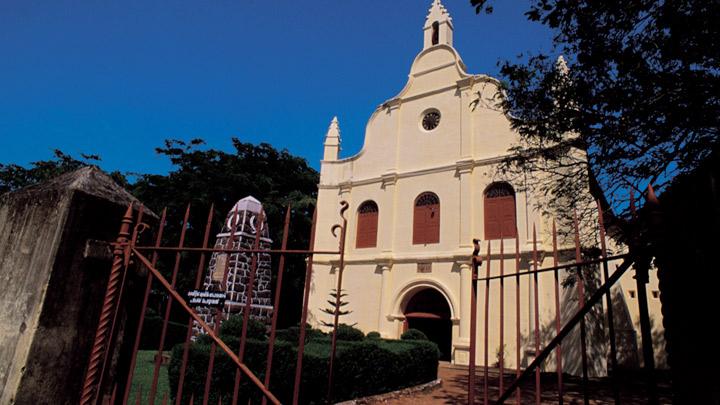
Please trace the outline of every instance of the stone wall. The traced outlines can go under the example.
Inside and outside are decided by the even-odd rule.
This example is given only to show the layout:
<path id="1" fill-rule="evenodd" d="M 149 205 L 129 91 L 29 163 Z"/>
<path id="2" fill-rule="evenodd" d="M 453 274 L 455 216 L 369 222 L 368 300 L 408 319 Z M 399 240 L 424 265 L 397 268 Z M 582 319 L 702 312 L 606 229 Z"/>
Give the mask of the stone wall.
<path id="1" fill-rule="evenodd" d="M 88 240 L 112 241 L 116 236 L 122 216 L 132 197 L 98 169 L 89 167 L 59 177 L 45 184 L 0 196 L 0 333 L 0 404 L 77 404 L 110 268 L 108 257 L 86 258 L 85 247 Z M 125 333 L 134 334 L 124 326 L 127 320 L 123 311 L 117 330 L 117 348 L 121 347 Z M 108 369 L 108 374 L 119 372 L 124 358 L 119 349 L 111 357 L 115 360 Z M 132 313 L 134 303 L 133 294 L 136 279 L 130 274 L 126 309 Z"/>

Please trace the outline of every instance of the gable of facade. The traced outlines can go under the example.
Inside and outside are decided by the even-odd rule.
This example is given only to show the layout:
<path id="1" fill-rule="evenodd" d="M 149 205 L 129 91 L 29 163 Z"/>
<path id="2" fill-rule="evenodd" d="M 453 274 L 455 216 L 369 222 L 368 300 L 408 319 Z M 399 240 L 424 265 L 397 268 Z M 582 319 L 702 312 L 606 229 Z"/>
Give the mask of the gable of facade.
<path id="1" fill-rule="evenodd" d="M 398 338 L 407 327 L 423 327 L 429 331 L 441 333 L 436 342 L 452 342 L 443 350 L 443 358 L 462 364 L 468 363 L 472 239 L 478 238 L 497 255 L 502 237 L 506 256 L 502 263 L 509 273 L 531 269 L 533 232 L 537 230 L 542 267 L 552 267 L 551 223 L 533 208 L 543 197 L 523 191 L 525 187 L 497 177 L 497 164 L 507 156 L 509 148 L 518 142 L 518 136 L 511 128 L 509 119 L 495 106 L 500 82 L 488 76 L 469 74 L 453 44 L 454 28 L 449 14 L 439 0 L 434 0 L 423 28 L 423 48 L 412 63 L 407 83 L 400 93 L 379 105 L 368 120 L 362 150 L 352 157 L 339 158 L 341 135 L 337 117 L 332 120 L 325 139 L 318 195 L 315 249 L 329 251 L 337 249 L 338 241 L 328 230 L 341 219 L 337 213 L 342 200 L 349 204 L 346 216 L 348 223 L 342 288 L 352 312 L 340 319 L 340 323 L 355 324 L 365 332 L 378 331 L 384 338 Z M 505 299 L 506 322 L 514 316 L 517 302 L 524 312 L 520 333 L 528 342 L 533 330 L 529 316 L 535 298 L 545 310 L 540 312 L 541 326 L 554 327 L 554 279 L 549 272 L 539 278 L 538 298 L 527 280 L 521 285 L 508 284 Z M 308 320 L 314 327 L 333 320 L 320 310 L 337 284 L 340 269 L 337 256 L 316 255 L 314 261 Z M 563 292 L 564 311 L 572 311 L 574 289 Z M 499 343 L 496 337 L 490 337 L 491 356 L 496 356 Z M 594 374 L 602 374 L 607 366 L 599 357 Z M 502 317 L 496 312 L 490 315 L 491 325 L 499 325 Z M 482 269 L 483 275 L 498 275 L 496 263 L 494 268 Z M 491 303 L 500 300 L 496 289 L 490 292 Z M 516 331 L 514 320 L 507 330 L 512 337 Z M 514 342 L 506 342 L 508 352 L 515 352 Z M 441 308 L 436 311 L 421 311 L 416 308 Z M 534 354 L 523 347 L 525 359 Z M 417 295 L 423 298 L 422 305 L 417 303 Z M 478 314 L 485 304 L 478 302 Z M 478 359 L 485 354 L 478 350 Z M 428 303 L 432 299 L 445 301 Z M 516 251 L 520 260 L 514 261 Z"/>

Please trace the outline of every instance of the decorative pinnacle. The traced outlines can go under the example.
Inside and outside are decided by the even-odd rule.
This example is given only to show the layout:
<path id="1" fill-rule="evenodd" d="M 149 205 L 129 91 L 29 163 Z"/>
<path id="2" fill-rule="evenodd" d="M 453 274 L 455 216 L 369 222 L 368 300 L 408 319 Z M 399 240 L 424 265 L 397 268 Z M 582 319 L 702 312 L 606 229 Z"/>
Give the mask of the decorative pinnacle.
<path id="1" fill-rule="evenodd" d="M 339 122 L 337 118 L 337 116 L 334 116 L 331 122 L 327 132 L 326 138 L 340 138 L 340 133 Z"/>
<path id="2" fill-rule="evenodd" d="M 451 23 L 452 19 L 449 14 L 447 10 L 440 0 L 433 0 L 426 19 L 426 25 L 429 25 L 436 21 L 438 22 L 447 21 Z"/>

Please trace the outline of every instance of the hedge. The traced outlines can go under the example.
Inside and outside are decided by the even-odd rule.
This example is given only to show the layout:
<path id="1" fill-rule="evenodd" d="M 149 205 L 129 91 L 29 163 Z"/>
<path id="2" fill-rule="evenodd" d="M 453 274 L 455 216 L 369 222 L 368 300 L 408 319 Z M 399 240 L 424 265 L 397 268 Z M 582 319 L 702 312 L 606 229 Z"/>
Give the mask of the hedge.
<path id="1" fill-rule="evenodd" d="M 401 335 L 401 339 L 404 340 L 422 340 L 427 341 L 428 339 L 426 335 L 421 331 L 417 329 L 413 329 L 411 328 L 406 331 Z"/>
<path id="2" fill-rule="evenodd" d="M 338 341 L 333 400 L 339 401 L 391 391 L 431 381 L 437 378 L 438 350 L 434 343 L 426 341 L 407 341 L 370 339 L 361 341 Z M 327 390 L 327 376 L 330 348 L 328 339 L 311 340 L 305 345 L 300 402 L 306 404 L 324 403 Z M 277 340 L 275 347 L 271 385 L 270 389 L 282 403 L 291 403 L 297 351 L 296 343 Z M 190 395 L 194 394 L 196 404 L 202 398 L 206 371 L 209 359 L 210 344 L 195 342 L 191 346 L 182 403 L 189 403 Z M 217 349 L 209 403 L 216 404 L 221 396 L 223 403 L 229 403 L 232 397 L 236 368 L 229 357 Z M 246 345 L 244 363 L 263 381 L 268 342 L 249 338 Z M 259 403 L 261 399 L 260 391 L 246 378 L 242 378 L 239 403 Z M 177 387 L 182 354 L 182 344 L 173 349 L 169 370 L 170 387 Z M 238 338 L 224 336 L 223 340 L 232 348 L 240 347 Z"/>
<path id="3" fill-rule="evenodd" d="M 339 324 L 337 330 L 337 339 L 347 341 L 362 341 L 365 337 L 364 333 L 360 330 L 350 325 L 343 324 Z"/>

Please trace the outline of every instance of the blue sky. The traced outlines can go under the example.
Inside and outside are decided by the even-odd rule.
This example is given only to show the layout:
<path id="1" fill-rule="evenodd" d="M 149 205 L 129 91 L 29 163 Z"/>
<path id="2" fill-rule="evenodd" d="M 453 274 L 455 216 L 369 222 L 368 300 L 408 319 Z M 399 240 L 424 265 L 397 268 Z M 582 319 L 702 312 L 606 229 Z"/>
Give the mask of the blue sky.
<path id="1" fill-rule="evenodd" d="M 342 156 L 350 156 L 361 149 L 367 119 L 376 106 L 397 93 L 404 86 L 412 60 L 422 47 L 422 28 L 431 0 L 324 0 L 318 1 L 262 0 L 169 0 L 165 1 L 137 0 L 72 1 L 0 0 L 0 163 L 23 163 L 50 158 L 55 147 L 72 154 L 91 153 L 102 155 L 102 168 L 127 172 L 164 173 L 171 167 L 168 161 L 153 152 L 167 138 L 204 138 L 210 147 L 229 150 L 231 136 L 252 143 L 265 142 L 305 158 L 318 169 L 324 133 L 333 115 L 339 116 L 343 142 Z M 494 1 L 495 13 L 477 16 L 467 0 L 443 0 L 455 22 L 455 45 L 471 73 L 497 74 L 497 60 L 516 58 L 519 53 L 550 48 L 551 33 L 544 27 L 527 22 L 523 15 L 528 1 Z"/>

